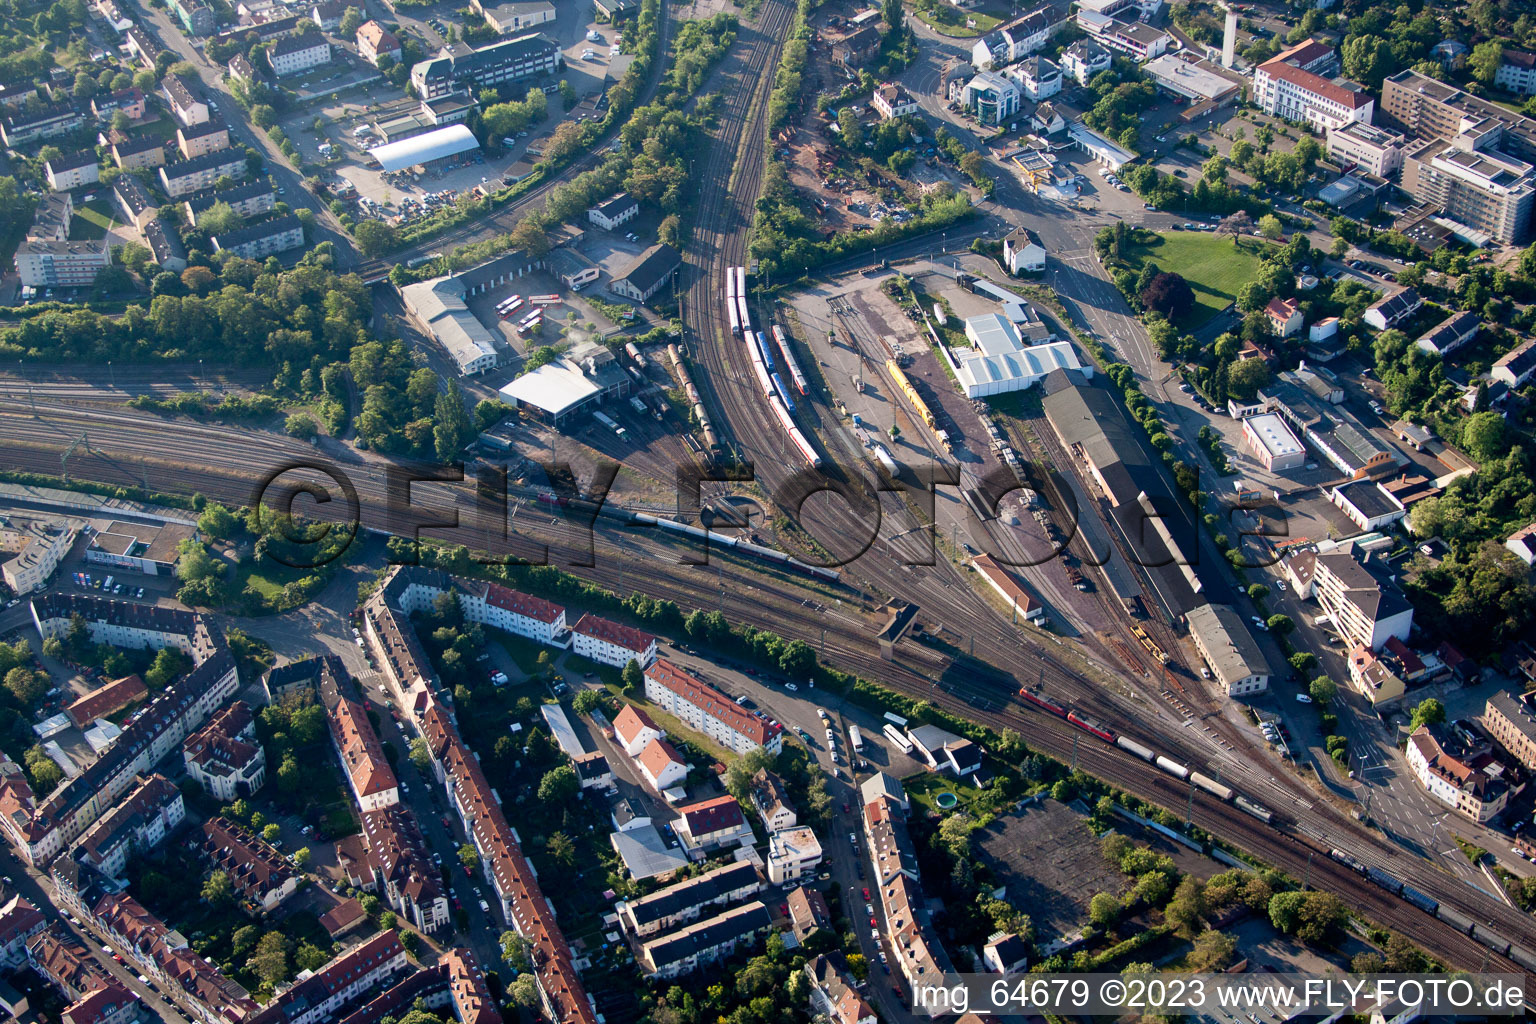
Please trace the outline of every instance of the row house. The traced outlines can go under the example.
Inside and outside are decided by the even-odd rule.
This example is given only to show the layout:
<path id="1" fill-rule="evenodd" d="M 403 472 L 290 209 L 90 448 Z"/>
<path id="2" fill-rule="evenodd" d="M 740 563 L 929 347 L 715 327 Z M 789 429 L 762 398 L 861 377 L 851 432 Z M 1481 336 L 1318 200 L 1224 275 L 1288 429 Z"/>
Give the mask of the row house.
<path id="1" fill-rule="evenodd" d="M 617 903 L 614 909 L 620 922 L 631 935 L 641 938 L 657 935 L 699 918 L 706 910 L 742 901 L 760 892 L 763 887 L 755 868 L 750 862 L 734 862 L 673 884 L 642 897 Z"/>
<path id="2" fill-rule="evenodd" d="M 374 998 L 340 1020 L 340 1024 L 381 1024 L 386 1017 L 397 1020 L 407 1014 L 421 1002 L 430 1013 L 448 1009 L 459 1024 L 501 1024 L 502 1018 L 491 995 L 482 970 L 472 950 L 460 947 L 446 950 L 434 965 L 413 970 Z"/>
<path id="3" fill-rule="evenodd" d="M 782 727 L 764 716 L 737 704 L 723 693 L 666 659 L 659 659 L 645 669 L 644 680 L 646 697 L 663 710 L 677 717 L 687 726 L 738 755 L 762 748 L 776 755 L 783 747 Z"/>
<path id="4" fill-rule="evenodd" d="M 414 815 L 405 804 L 362 813 L 362 838 L 366 846 L 368 875 L 362 887 L 371 891 L 380 888 L 389 905 L 420 930 L 431 933 L 448 923 L 450 910 L 448 898 L 441 884 L 439 871 L 431 861 L 427 846 Z"/>
<path id="5" fill-rule="evenodd" d="M 241 825 L 219 815 L 203 823 L 203 849 L 217 869 L 226 873 L 234 889 L 243 899 L 268 913 L 297 891 L 302 876 L 277 849 Z"/>
<path id="6" fill-rule="evenodd" d="M 728 957 L 740 947 L 752 942 L 772 927 L 772 918 L 766 906 L 758 901 L 753 901 L 645 942 L 642 946 L 637 959 L 648 979 L 673 979 Z"/>
<path id="7" fill-rule="evenodd" d="M 1529 694 L 1516 695 L 1501 690 L 1488 697 L 1482 722 L 1492 738 L 1527 768 L 1536 768 L 1536 714 Z"/>
<path id="8" fill-rule="evenodd" d="M 379 739 L 361 704 L 344 696 L 328 708 L 331 736 L 355 802 L 364 813 L 399 803 L 398 782 L 385 756 Z"/>
<path id="9" fill-rule="evenodd" d="M 256 740 L 253 713 L 249 704 L 237 700 L 222 710 L 201 729 L 183 742 L 183 759 L 189 775 L 198 782 L 209 795 L 223 803 L 250 796 L 261 788 L 265 780 L 266 759 L 263 745 Z"/>
<path id="10" fill-rule="evenodd" d="M 421 714 L 421 733 L 428 743 L 435 778 L 441 783 L 481 859 L 482 872 L 497 895 L 502 913 L 515 932 L 529 943 L 543 1010 L 548 1016 L 565 1024 L 597 1024 L 596 1008 L 582 984 L 574 962 L 549 900 L 544 896 L 532 866 L 521 851 L 520 840 L 506 820 L 497 797 L 473 755 L 467 749 L 449 712 L 429 695 Z M 415 635 L 408 619 L 403 625 Z"/>
<path id="11" fill-rule="evenodd" d="M 364 942 L 340 954 L 318 970 L 277 995 L 270 1003 L 246 1019 L 245 1024 L 318 1024 L 335 1020 L 341 1008 L 355 1002 L 367 992 L 394 979 L 409 968 L 407 956 L 396 931 L 380 931 Z"/>
<path id="12" fill-rule="evenodd" d="M 587 613 L 573 627 L 573 649 L 576 654 L 598 663 L 623 668 L 631 661 L 636 661 L 644 669 L 656 659 L 656 637 L 642 631 Z"/>
<path id="13" fill-rule="evenodd" d="M 61 1019 L 72 1024 L 129 1024 L 138 1020 L 139 1000 L 104 969 L 86 947 L 66 931 L 58 921 L 35 934 L 24 946 L 24 962 L 30 964 L 35 972 L 60 992 L 67 1005 L 61 1014 Z"/>
<path id="14" fill-rule="evenodd" d="M 139 777 L 135 787 L 119 805 L 92 825 L 71 849 L 74 859 L 85 862 L 106 877 L 126 885 L 124 874 L 129 856 L 146 852 L 158 846 L 185 818 L 184 802 L 180 790 L 161 774 Z"/>
<path id="15" fill-rule="evenodd" d="M 920 886 L 916 853 L 899 802 L 882 793 L 863 807 L 864 829 L 884 918 L 886 933 L 896 969 L 911 987 L 932 981 L 953 970 L 943 949 L 931 931 Z"/>

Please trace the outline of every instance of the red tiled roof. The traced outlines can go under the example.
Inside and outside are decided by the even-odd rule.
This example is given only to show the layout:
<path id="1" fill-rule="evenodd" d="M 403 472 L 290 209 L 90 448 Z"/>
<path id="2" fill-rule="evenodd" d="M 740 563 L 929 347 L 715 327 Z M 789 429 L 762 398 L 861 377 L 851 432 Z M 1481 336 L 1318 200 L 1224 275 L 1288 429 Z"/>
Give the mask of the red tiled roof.
<path id="1" fill-rule="evenodd" d="M 744 821 L 740 806 L 733 796 L 721 796 L 679 808 L 679 812 L 684 820 L 690 835 L 697 837 L 732 828 L 740 827 Z"/>
<path id="2" fill-rule="evenodd" d="M 139 675 L 133 674 L 111 682 L 71 703 L 66 709 L 67 714 L 77 727 L 84 728 L 97 719 L 108 715 L 148 696 L 147 687 Z"/>
<path id="3" fill-rule="evenodd" d="M 1365 93 L 1339 85 L 1319 75 L 1288 63 L 1288 54 L 1283 53 L 1260 66 L 1259 71 L 1265 73 L 1278 80 L 1284 81 L 1351 109 L 1358 109 L 1372 102 L 1372 98 Z"/>
<path id="4" fill-rule="evenodd" d="M 664 739 L 653 739 L 640 754 L 637 759 L 639 763 L 650 775 L 654 779 L 660 778 L 662 772 L 672 763 L 686 764 L 673 746 Z"/>
<path id="5" fill-rule="evenodd" d="M 485 600 L 489 605 L 546 623 L 552 623 L 558 620 L 564 612 L 564 608 L 549 601 L 495 584 L 487 584 Z"/>
<path id="6" fill-rule="evenodd" d="M 456 948 L 446 952 L 439 962 L 445 966 L 449 981 L 449 989 L 458 1020 L 464 1024 L 500 1024 L 502 1018 L 488 989 L 481 969 L 472 951 L 467 948 Z"/>
<path id="7" fill-rule="evenodd" d="M 135 1002 L 137 998 L 116 980 L 111 980 L 83 997 L 62 1011 L 61 1019 L 67 1024 L 91 1024 L 114 1017 L 124 1006 Z"/>
<path id="8" fill-rule="evenodd" d="M 648 633 L 585 612 L 574 628 L 576 633 L 616 645 L 639 654 L 647 650 L 656 638 Z"/>
<path id="9" fill-rule="evenodd" d="M 344 767 L 350 775 L 357 793 L 364 796 L 377 794 L 397 787 L 397 781 L 384 755 L 379 739 L 362 706 L 350 698 L 342 698 L 331 710 L 330 721 L 337 748 L 341 753 Z"/>
<path id="10" fill-rule="evenodd" d="M 645 712 L 627 703 L 616 717 L 614 722 L 615 732 L 620 742 L 627 746 L 643 729 L 647 728 L 662 732 Z"/>
<path id="11" fill-rule="evenodd" d="M 711 717 L 760 745 L 766 744 L 782 732 L 782 726 L 773 725 L 737 705 L 727 696 L 666 659 L 658 659 L 644 673 L 645 677 L 670 690 Z"/>
<path id="12" fill-rule="evenodd" d="M 318 919 L 321 926 L 334 938 L 354 926 L 367 915 L 359 900 L 349 898 L 340 902 Z"/>
<path id="13" fill-rule="evenodd" d="M 1282 322 L 1289 320 L 1299 307 L 1297 302 L 1294 298 L 1286 299 L 1281 299 L 1277 297 L 1270 300 L 1265 309 L 1266 313 L 1272 318 Z"/>

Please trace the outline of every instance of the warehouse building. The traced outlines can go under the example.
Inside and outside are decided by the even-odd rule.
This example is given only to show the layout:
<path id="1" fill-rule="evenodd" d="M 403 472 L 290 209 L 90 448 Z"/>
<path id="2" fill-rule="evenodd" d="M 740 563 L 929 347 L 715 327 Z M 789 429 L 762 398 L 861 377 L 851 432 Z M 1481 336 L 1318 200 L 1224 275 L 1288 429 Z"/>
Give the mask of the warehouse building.
<path id="1" fill-rule="evenodd" d="M 370 149 L 369 154 L 386 173 L 415 168 L 420 173 L 434 173 L 465 162 L 464 153 L 479 153 L 479 142 L 464 124 L 454 124 Z"/>
<path id="2" fill-rule="evenodd" d="M 1273 473 L 1283 472 L 1301 467 L 1306 459 L 1305 449 L 1278 414 L 1266 413 L 1243 420 L 1243 436 L 1249 448 L 1267 470 Z"/>
<path id="3" fill-rule="evenodd" d="M 991 313 L 966 319 L 965 333 L 974 348 L 952 353 L 953 371 L 967 398 L 977 398 L 1029 389 L 1055 370 L 1075 370 L 1089 375 L 1093 371 L 1079 363 L 1072 343 L 1063 341 L 1027 346 L 1015 324 L 1001 314 Z"/>
<path id="4" fill-rule="evenodd" d="M 1266 691 L 1269 678 L 1269 670 L 1262 653 L 1239 613 L 1228 605 L 1204 604 L 1189 611 L 1186 616 L 1191 638 L 1209 670 L 1210 676 L 1227 696 L 1243 696 Z"/>

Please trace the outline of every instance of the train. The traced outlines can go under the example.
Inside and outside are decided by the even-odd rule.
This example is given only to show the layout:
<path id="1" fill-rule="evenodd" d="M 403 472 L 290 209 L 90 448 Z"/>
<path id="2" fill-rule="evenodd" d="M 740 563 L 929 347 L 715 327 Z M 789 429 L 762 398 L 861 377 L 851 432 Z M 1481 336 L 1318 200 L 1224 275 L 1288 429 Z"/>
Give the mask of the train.
<path id="1" fill-rule="evenodd" d="M 736 281 L 734 268 L 727 268 L 726 275 L 726 294 L 725 299 L 732 336 L 740 336 L 742 332 L 742 327 L 740 319 L 740 308 L 737 302 Z"/>
<path id="2" fill-rule="evenodd" d="M 771 374 L 775 371 L 775 364 L 772 355 L 772 349 L 768 345 L 764 333 L 760 331 L 754 333 L 754 337 L 759 350 L 760 356 L 767 371 Z"/>
<path id="3" fill-rule="evenodd" d="M 905 373 L 893 359 L 887 359 L 886 366 L 888 371 L 900 390 L 905 394 L 920 419 L 931 429 L 936 429 L 937 422 L 933 412 L 919 394 Z"/>
<path id="4" fill-rule="evenodd" d="M 647 364 L 645 357 L 640 351 L 637 345 L 633 342 L 625 343 L 624 350 L 636 367 L 643 372 L 646 368 Z"/>
<path id="5" fill-rule="evenodd" d="M 772 398 L 775 394 L 772 380 L 770 374 L 771 367 L 765 363 L 763 358 L 764 348 L 760 341 L 763 335 L 745 331 L 749 359 L 760 388 L 766 397 Z"/>
<path id="6" fill-rule="evenodd" d="M 1067 711 L 1066 720 L 1081 729 L 1111 744 L 1115 743 L 1117 736 L 1116 732 L 1110 728 L 1099 723 L 1085 715 L 1079 714 L 1075 709 Z"/>
<path id="7" fill-rule="evenodd" d="M 785 404 L 788 411 L 792 414 L 795 412 L 795 405 L 787 387 L 785 385 L 780 374 L 771 372 L 770 377 L 779 396 Z"/>
<path id="8" fill-rule="evenodd" d="M 679 521 L 631 511 L 618 506 L 597 503 L 587 499 L 541 491 L 535 497 L 540 503 L 566 511 L 579 511 L 588 516 L 600 516 L 643 527 L 652 527 L 702 540 L 714 547 L 735 552 L 745 557 L 771 564 L 791 572 L 832 584 L 840 583 L 840 572 L 835 569 L 805 563 L 780 551 Z"/>
<path id="9" fill-rule="evenodd" d="M 775 341 L 783 357 L 785 365 L 796 388 L 801 395 L 807 395 L 807 381 L 792 351 L 787 334 L 780 326 L 774 325 L 771 329 Z"/>
<path id="10" fill-rule="evenodd" d="M 768 398 L 770 407 L 781 426 L 801 455 L 811 468 L 820 468 L 823 464 L 822 458 L 805 436 L 795 424 L 783 402 L 770 391 Z"/>
<path id="11" fill-rule="evenodd" d="M 1273 820 L 1273 813 L 1267 808 L 1242 796 L 1235 796 L 1233 803 L 1240 810 L 1262 821 L 1267 824 L 1271 824 Z"/>

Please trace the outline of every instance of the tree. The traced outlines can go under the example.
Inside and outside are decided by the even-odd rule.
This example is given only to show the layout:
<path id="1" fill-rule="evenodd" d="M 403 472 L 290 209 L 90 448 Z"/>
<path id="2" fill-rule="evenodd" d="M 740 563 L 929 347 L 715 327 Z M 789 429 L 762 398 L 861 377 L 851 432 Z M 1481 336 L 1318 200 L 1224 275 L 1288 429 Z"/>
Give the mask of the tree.
<path id="1" fill-rule="evenodd" d="M 387 931 L 394 930 L 397 924 L 398 920 L 396 913 L 392 910 L 385 910 L 380 915 L 380 929 Z"/>
<path id="2" fill-rule="evenodd" d="M 1260 234 L 1267 239 L 1278 240 L 1284 233 L 1284 227 L 1281 221 L 1272 214 L 1266 214 L 1260 217 L 1258 224 Z"/>
<path id="3" fill-rule="evenodd" d="M 1192 876 L 1185 876 L 1179 883 L 1171 899 L 1165 909 L 1165 920 L 1178 934 L 1187 939 L 1192 938 L 1199 933 L 1204 911 L 1202 888 L 1199 881 Z"/>
<path id="4" fill-rule="evenodd" d="M 1276 614 L 1270 616 L 1266 623 L 1267 627 L 1278 635 L 1285 635 L 1293 631 L 1295 627 L 1293 620 L 1288 616 L 1283 614 Z"/>
<path id="5" fill-rule="evenodd" d="M 573 697 L 572 706 L 574 711 L 579 714 L 584 715 L 590 714 L 600 706 L 602 700 L 595 690 L 582 690 Z"/>
<path id="6" fill-rule="evenodd" d="M 1242 360 L 1231 364 L 1227 367 L 1227 391 L 1230 396 L 1244 401 L 1251 400 L 1260 388 L 1267 384 L 1270 378 L 1270 372 L 1264 360 L 1255 358 Z"/>
<path id="7" fill-rule="evenodd" d="M 63 778 L 63 771 L 40 744 L 28 749 L 24 757 L 25 768 L 31 781 L 31 787 L 37 795 L 42 796 L 51 792 L 59 785 Z"/>
<path id="8" fill-rule="evenodd" d="M 541 802 L 558 806 L 568 801 L 580 791 L 580 781 L 570 764 L 561 764 L 545 773 L 539 784 L 537 796 Z"/>
<path id="9" fill-rule="evenodd" d="M 243 528 L 243 521 L 224 505 L 217 503 L 208 503 L 200 513 L 198 519 L 198 530 L 210 540 L 230 540 Z"/>
<path id="10" fill-rule="evenodd" d="M 626 692 L 633 691 L 643 686 L 643 673 L 636 659 L 630 659 L 625 665 L 621 673 L 621 681 Z"/>
<path id="11" fill-rule="evenodd" d="M 269 823 L 261 830 L 262 838 L 269 843 L 276 839 L 280 836 L 281 828 L 277 823 Z"/>
<path id="12" fill-rule="evenodd" d="M 1508 449 L 1505 434 L 1505 420 L 1501 414 L 1490 411 L 1482 411 L 1469 416 L 1463 425 L 1462 436 L 1463 445 L 1480 461 L 1486 462 L 1501 457 Z"/>
<path id="13" fill-rule="evenodd" d="M 233 889 L 228 874 L 221 870 L 214 870 L 202 885 L 201 896 L 204 901 L 216 907 L 224 906 L 232 902 L 234 897 Z"/>
<path id="14" fill-rule="evenodd" d="M 941 823 L 939 829 L 939 841 L 958 859 L 964 859 L 970 851 L 971 835 L 976 823 L 965 815 L 956 813 L 948 816 Z"/>
<path id="15" fill-rule="evenodd" d="M 1173 272 L 1158 272 L 1139 293 L 1140 302 L 1149 310 L 1163 314 L 1169 321 L 1178 321 L 1188 314 L 1195 306 L 1195 295 L 1189 284 L 1180 274 Z"/>
<path id="16" fill-rule="evenodd" d="M 288 435 L 301 440 L 310 440 L 319 435 L 319 427 L 313 417 L 303 412 L 294 412 L 285 419 L 284 430 Z"/>
<path id="17" fill-rule="evenodd" d="M 331 958 L 331 953 L 308 942 L 301 942 L 294 954 L 294 965 L 300 971 L 316 971 L 327 963 Z"/>
<path id="18" fill-rule="evenodd" d="M 411 741 L 409 749 L 409 758 L 413 765 L 420 771 L 425 772 L 430 767 L 432 759 L 429 745 L 424 737 L 416 737 Z"/>
<path id="19" fill-rule="evenodd" d="M 474 435 L 466 406 L 463 392 L 455 381 L 449 381 L 447 389 L 437 396 L 435 404 L 435 420 L 433 429 L 434 445 L 438 457 L 445 462 L 450 461 L 456 457 Z"/>
<path id="20" fill-rule="evenodd" d="M 1498 39 L 1491 39 L 1474 45 L 1468 58 L 1467 63 L 1475 79 L 1485 85 L 1492 85 L 1503 62 L 1503 46 Z"/>
<path id="21" fill-rule="evenodd" d="M 526 972 L 529 968 L 529 955 L 530 945 L 528 941 L 514 931 L 509 930 L 501 933 L 500 939 L 503 961 L 517 973 Z"/>
<path id="22" fill-rule="evenodd" d="M 540 997 L 537 984 L 532 974 L 528 973 L 521 973 L 513 980 L 507 991 L 513 1003 L 526 1009 L 530 1009 L 540 1004 Z"/>
<path id="23" fill-rule="evenodd" d="M 199 215 L 197 227 L 209 236 L 215 236 L 244 226 L 244 218 L 227 202 L 219 200 Z"/>
<path id="24" fill-rule="evenodd" d="M 1368 92 L 1378 92 L 1388 71 L 1392 67 L 1394 60 L 1390 44 L 1379 36 L 1364 34 L 1346 40 L 1340 49 L 1343 71 L 1347 77 L 1361 83 Z"/>
<path id="25" fill-rule="evenodd" d="M 280 932 L 272 931 L 263 935 L 246 966 L 268 986 L 273 988 L 288 977 L 288 946 L 286 937 Z"/>
<path id="26" fill-rule="evenodd" d="M 1316 703 L 1323 705 L 1331 704 L 1336 698 L 1338 690 L 1337 685 L 1328 676 L 1320 676 L 1313 679 L 1309 685 L 1309 694 Z"/>
<path id="27" fill-rule="evenodd" d="M 469 844 L 464 844 L 459 847 L 458 853 L 458 857 L 461 863 L 472 871 L 476 870 L 480 864 L 480 856 L 475 847 Z"/>
<path id="28" fill-rule="evenodd" d="M 549 836 L 546 847 L 547 851 L 552 857 L 568 866 L 573 863 L 575 854 L 575 846 L 570 837 L 563 832 L 557 831 Z"/>
<path id="29" fill-rule="evenodd" d="M 851 107 L 844 107 L 838 117 L 838 124 L 842 139 L 844 148 L 852 152 L 856 152 L 862 149 L 864 140 L 863 128 L 858 116 L 853 111 Z"/>
<path id="30" fill-rule="evenodd" d="M 181 272 L 180 278 L 183 285 L 189 292 L 200 295 L 205 293 L 217 283 L 217 277 L 209 267 L 199 266 L 192 266 Z"/>
<path id="31" fill-rule="evenodd" d="M 24 707 L 30 708 L 43 699 L 49 688 L 49 678 L 45 675 L 17 665 L 4 674 L 4 686 Z"/>
<path id="32" fill-rule="evenodd" d="M 372 219 L 366 219 L 359 222 L 352 230 L 353 235 L 363 253 L 371 258 L 380 257 L 397 246 L 397 233 L 395 228 L 380 221 Z"/>
<path id="33" fill-rule="evenodd" d="M 1089 907 L 1090 920 L 1095 927 L 1105 928 L 1118 919 L 1122 909 L 1122 905 L 1120 899 L 1112 893 L 1103 892 L 1095 894 L 1090 900 Z"/>
<path id="34" fill-rule="evenodd" d="M 301 847 L 294 852 L 293 857 L 293 863 L 301 869 L 307 867 L 313 857 L 310 848 L 306 847 Z"/>
<path id="35" fill-rule="evenodd" d="M 903 9 L 902 0 L 882 0 L 882 16 L 889 29 L 898 33 L 903 27 Z"/>
<path id="36" fill-rule="evenodd" d="M 1197 972 L 1212 972 L 1221 970 L 1230 965 L 1236 952 L 1237 944 L 1233 937 L 1222 932 L 1213 930 L 1206 930 L 1198 935 L 1193 942 L 1193 947 L 1187 958 L 1187 964 Z"/>
<path id="37" fill-rule="evenodd" d="M 150 690 L 163 690 L 171 682 L 192 668 L 191 659 L 178 648 L 164 647 L 158 652 L 151 666 L 144 674 L 144 681 Z"/>
<path id="38" fill-rule="evenodd" d="M 366 18 L 363 11 L 356 7 L 350 6 L 345 9 L 339 24 L 339 31 L 341 36 L 346 39 L 353 39 Z"/>
<path id="39" fill-rule="evenodd" d="M 1412 714 L 1410 724 L 1410 731 L 1415 731 L 1422 726 L 1440 724 L 1445 721 L 1446 715 L 1444 705 L 1436 698 L 1426 698 L 1415 707 Z"/>

